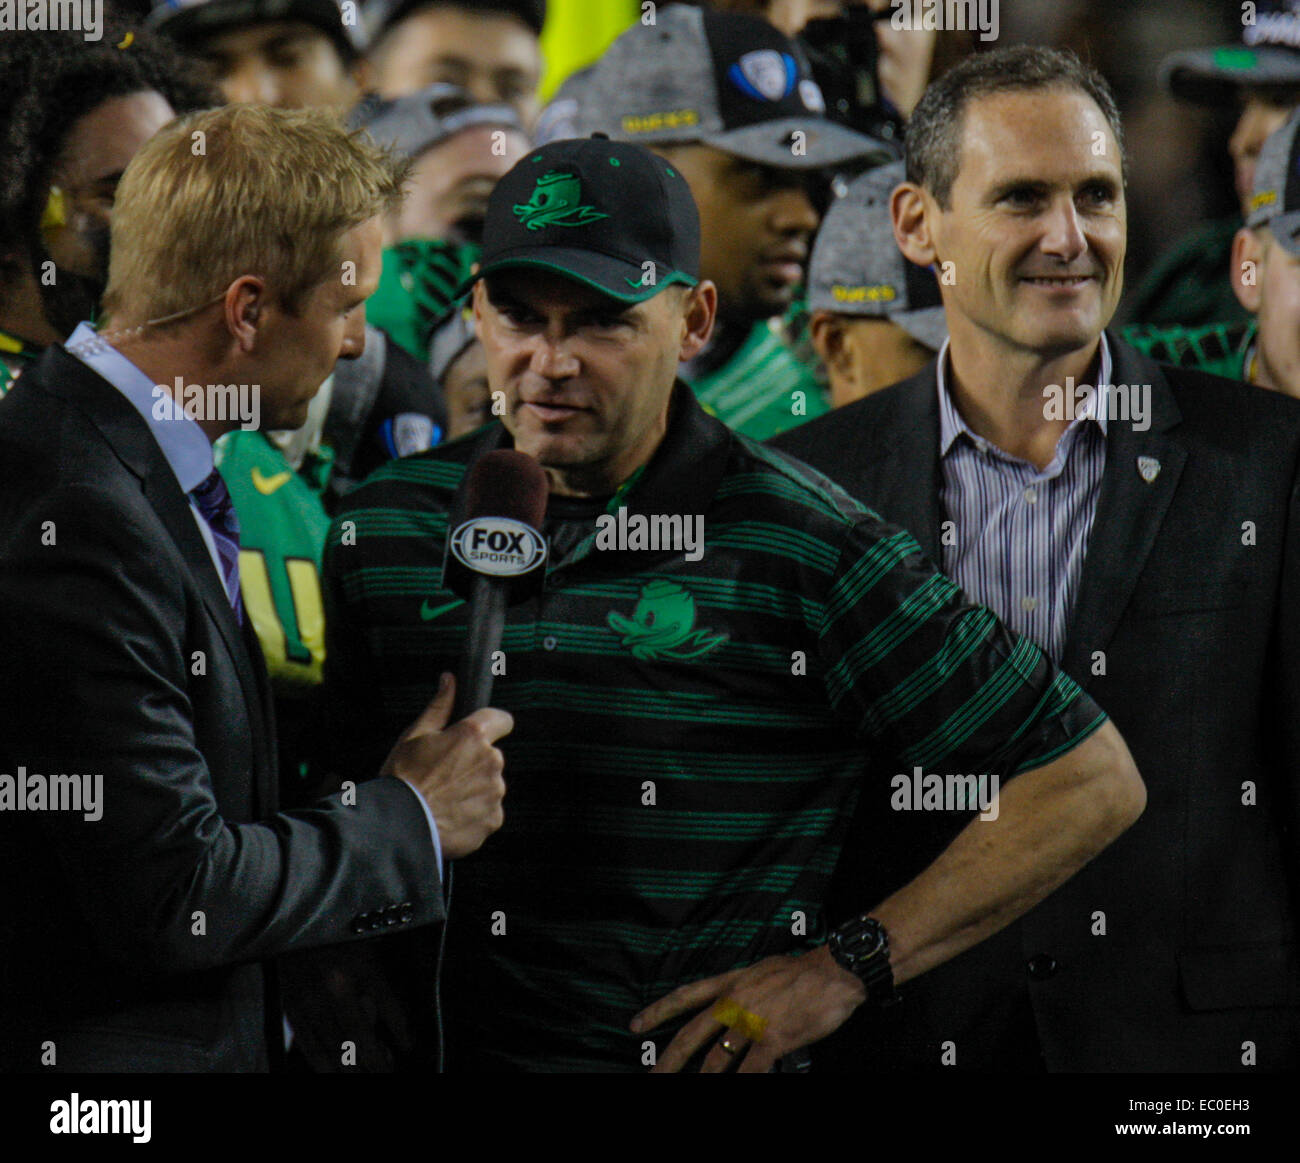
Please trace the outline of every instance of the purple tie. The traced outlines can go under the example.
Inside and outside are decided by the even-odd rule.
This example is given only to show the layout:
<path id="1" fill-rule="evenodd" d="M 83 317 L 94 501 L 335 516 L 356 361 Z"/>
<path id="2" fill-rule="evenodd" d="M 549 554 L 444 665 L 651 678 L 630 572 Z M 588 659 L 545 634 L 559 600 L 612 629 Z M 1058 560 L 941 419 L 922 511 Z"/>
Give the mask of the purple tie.
<path id="1" fill-rule="evenodd" d="M 239 583 L 239 524 L 228 489 L 218 470 L 214 469 L 210 475 L 191 492 L 201 515 L 211 531 L 216 548 L 226 589 L 238 622 L 242 625 L 243 615 Z"/>

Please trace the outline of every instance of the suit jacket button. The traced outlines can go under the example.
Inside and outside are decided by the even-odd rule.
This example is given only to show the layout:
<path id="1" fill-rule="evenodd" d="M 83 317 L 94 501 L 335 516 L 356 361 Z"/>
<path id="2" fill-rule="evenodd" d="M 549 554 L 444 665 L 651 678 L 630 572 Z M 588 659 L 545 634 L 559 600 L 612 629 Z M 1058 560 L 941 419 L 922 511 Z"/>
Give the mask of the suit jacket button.
<path id="1" fill-rule="evenodd" d="M 353 933 L 361 933 L 366 931 L 365 917 L 361 915 L 354 918 L 351 925 Z"/>
<path id="2" fill-rule="evenodd" d="M 1033 980 L 1040 981 L 1047 980 L 1055 976 L 1059 968 L 1058 962 L 1050 954 L 1040 953 L 1030 958 L 1027 964 L 1028 975 Z"/>
<path id="3" fill-rule="evenodd" d="M 409 905 L 404 907 L 399 917 L 400 923 L 409 923 L 413 918 L 413 910 Z"/>

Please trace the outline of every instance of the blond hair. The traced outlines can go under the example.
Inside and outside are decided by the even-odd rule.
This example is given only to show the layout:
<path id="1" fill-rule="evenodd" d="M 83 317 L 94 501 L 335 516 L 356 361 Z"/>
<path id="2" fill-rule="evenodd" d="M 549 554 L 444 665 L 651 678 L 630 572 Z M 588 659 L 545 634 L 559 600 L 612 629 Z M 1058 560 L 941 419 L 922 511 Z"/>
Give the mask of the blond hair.
<path id="1" fill-rule="evenodd" d="M 346 231 L 392 209 L 400 202 L 411 164 L 361 134 L 348 132 L 324 110 L 288 110 L 252 105 L 232 105 L 179 118 L 160 131 L 132 159 L 119 184 L 112 219 L 109 279 L 103 302 L 105 317 L 120 325 L 185 314 L 214 300 L 239 276 L 252 274 L 266 279 L 268 293 L 289 312 L 298 311 L 308 291 L 341 271 L 341 237 Z"/>

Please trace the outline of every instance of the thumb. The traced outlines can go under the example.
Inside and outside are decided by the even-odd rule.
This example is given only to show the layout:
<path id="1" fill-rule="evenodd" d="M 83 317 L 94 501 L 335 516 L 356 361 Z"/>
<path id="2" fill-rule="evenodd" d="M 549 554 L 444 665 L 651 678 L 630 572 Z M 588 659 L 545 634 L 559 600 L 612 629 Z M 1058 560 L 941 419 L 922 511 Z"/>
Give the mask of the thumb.
<path id="1" fill-rule="evenodd" d="M 440 677 L 439 687 L 435 696 L 408 729 L 404 737 L 409 738 L 416 735 L 438 732 L 445 728 L 450 718 L 454 704 L 456 685 L 455 678 L 451 673 L 443 672 Z"/>

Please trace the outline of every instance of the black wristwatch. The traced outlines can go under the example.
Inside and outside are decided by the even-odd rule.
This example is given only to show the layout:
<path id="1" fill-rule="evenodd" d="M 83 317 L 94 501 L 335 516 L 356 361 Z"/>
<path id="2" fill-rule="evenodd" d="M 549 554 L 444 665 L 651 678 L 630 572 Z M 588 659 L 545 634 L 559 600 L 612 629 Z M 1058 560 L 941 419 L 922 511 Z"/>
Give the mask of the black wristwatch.
<path id="1" fill-rule="evenodd" d="M 828 950 L 836 963 L 859 978 L 866 988 L 868 1003 L 877 1006 L 887 1006 L 899 1000 L 894 984 L 890 955 L 888 935 L 882 924 L 867 914 L 862 914 L 831 931 L 828 938 Z"/>

